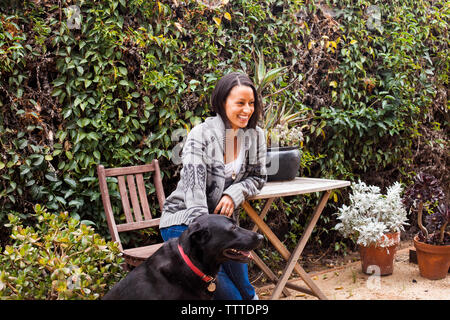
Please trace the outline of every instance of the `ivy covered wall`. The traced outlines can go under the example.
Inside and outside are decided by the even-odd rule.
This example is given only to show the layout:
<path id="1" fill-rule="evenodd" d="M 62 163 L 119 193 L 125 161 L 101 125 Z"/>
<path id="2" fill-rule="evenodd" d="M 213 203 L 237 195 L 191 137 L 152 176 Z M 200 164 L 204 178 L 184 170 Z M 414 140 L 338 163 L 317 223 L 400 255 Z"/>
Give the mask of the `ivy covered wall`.
<path id="1" fill-rule="evenodd" d="M 353 180 L 360 178 L 383 187 L 397 180 L 408 181 L 413 172 L 423 169 L 438 176 L 446 187 L 450 185 L 448 144 L 449 118 L 447 94 L 449 67 L 448 31 L 449 7 L 444 0 L 430 1 L 397 0 L 391 1 L 339 0 L 321 1 L 277 0 L 223 1 L 218 7 L 209 7 L 196 1 L 92 0 L 31 0 L 25 1 L 1 0 L 0 14 L 0 221 L 4 222 L 9 210 L 28 215 L 37 202 L 53 210 L 68 211 L 78 217 L 92 221 L 103 233 L 107 233 L 95 169 L 100 162 L 107 167 L 147 163 L 156 157 L 160 159 L 167 195 L 174 189 L 179 167 L 169 160 L 180 129 L 189 129 L 211 113 L 208 101 L 215 83 L 224 73 L 239 69 L 254 77 L 259 51 L 263 54 L 267 70 L 286 66 L 286 71 L 264 90 L 267 113 L 274 108 L 302 112 L 305 125 L 302 166 L 302 175 Z M 315 199 L 297 200 L 288 199 L 273 206 L 292 214 L 279 223 L 287 228 L 293 242 L 305 221 L 297 213 L 313 207 Z M 336 236 L 328 238 L 334 222 L 331 214 L 338 203 L 345 201 L 346 191 L 335 194 L 315 232 L 317 241 L 338 241 Z"/>

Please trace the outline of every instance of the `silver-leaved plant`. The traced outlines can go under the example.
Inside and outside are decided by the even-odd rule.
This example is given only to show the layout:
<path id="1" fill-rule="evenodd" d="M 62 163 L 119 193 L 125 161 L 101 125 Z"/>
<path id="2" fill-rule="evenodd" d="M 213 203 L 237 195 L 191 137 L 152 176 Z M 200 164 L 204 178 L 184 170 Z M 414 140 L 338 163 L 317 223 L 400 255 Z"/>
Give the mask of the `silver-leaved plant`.
<path id="1" fill-rule="evenodd" d="M 384 234 L 398 232 L 404 230 L 404 226 L 408 225 L 407 220 L 407 213 L 401 200 L 401 195 L 403 188 L 399 182 L 395 182 L 392 186 L 388 188 L 386 195 L 380 194 L 380 187 L 367 185 L 360 181 L 352 186 L 352 194 L 350 194 L 350 205 L 344 205 L 338 209 L 337 218 L 340 222 L 335 227 L 344 237 L 355 237 L 357 244 L 367 246 L 371 244 L 376 244 L 377 246 L 386 247 L 392 245 L 395 240 L 389 238 Z"/>

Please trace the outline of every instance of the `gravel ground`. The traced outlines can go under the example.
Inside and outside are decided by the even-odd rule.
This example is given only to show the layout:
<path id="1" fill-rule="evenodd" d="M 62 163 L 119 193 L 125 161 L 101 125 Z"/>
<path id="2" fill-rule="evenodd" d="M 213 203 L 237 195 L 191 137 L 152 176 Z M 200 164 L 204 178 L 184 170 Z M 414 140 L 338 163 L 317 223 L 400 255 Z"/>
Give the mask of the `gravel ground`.
<path id="1" fill-rule="evenodd" d="M 309 273 L 311 277 L 327 297 L 332 300 L 450 300 L 450 274 L 445 279 L 437 280 L 429 280 L 420 276 L 418 265 L 409 262 L 409 249 L 413 249 L 413 247 L 408 247 L 398 251 L 394 263 L 394 271 L 392 275 L 382 276 L 367 275 L 362 272 L 360 261 L 354 262 L 341 267 Z M 282 300 L 317 300 L 317 298 L 294 290 L 290 290 L 291 295 L 287 297 L 281 297 Z M 274 286 L 268 285 L 263 287 L 257 288 L 257 292 L 261 300 L 269 299 Z M 294 278 L 289 280 L 298 285 L 306 286 L 300 278 Z"/>

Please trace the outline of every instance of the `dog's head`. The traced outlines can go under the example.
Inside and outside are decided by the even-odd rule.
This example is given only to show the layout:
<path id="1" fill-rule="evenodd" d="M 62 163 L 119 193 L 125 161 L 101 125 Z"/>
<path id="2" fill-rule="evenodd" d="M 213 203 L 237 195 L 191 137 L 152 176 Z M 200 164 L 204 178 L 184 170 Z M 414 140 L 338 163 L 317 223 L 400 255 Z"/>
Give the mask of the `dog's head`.
<path id="1" fill-rule="evenodd" d="M 242 228 L 238 226 L 235 221 L 222 215 L 210 214 L 212 215 L 202 215 L 193 220 L 180 239 L 182 241 L 188 241 L 190 249 L 197 257 L 197 259 L 202 260 L 203 262 L 212 260 L 219 264 L 225 261 L 230 260 L 241 262 L 247 262 L 251 257 L 250 252 L 259 246 L 263 240 L 263 236 L 259 234 Z"/>

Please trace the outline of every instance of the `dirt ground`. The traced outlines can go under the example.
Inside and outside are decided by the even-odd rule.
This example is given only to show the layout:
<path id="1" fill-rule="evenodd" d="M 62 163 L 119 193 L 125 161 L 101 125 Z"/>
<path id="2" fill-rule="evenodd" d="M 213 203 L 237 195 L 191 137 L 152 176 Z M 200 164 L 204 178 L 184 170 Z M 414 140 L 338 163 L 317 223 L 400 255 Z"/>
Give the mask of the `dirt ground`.
<path id="1" fill-rule="evenodd" d="M 362 272 L 360 261 L 351 262 L 339 267 L 334 267 L 319 271 L 314 271 L 310 272 L 310 276 L 327 297 L 332 300 L 450 300 L 450 275 L 441 280 L 429 280 L 420 276 L 418 265 L 409 262 L 409 250 L 415 248 L 409 243 L 404 244 L 397 252 L 394 263 L 394 271 L 392 275 L 382 276 L 367 275 Z M 293 290 L 289 289 L 291 295 L 287 297 L 281 297 L 280 300 L 317 300 L 316 297 Z M 274 285 L 259 286 L 256 290 L 261 300 L 270 298 Z M 292 278 L 291 281 L 295 284 L 306 287 L 306 284 L 299 278 Z"/>

